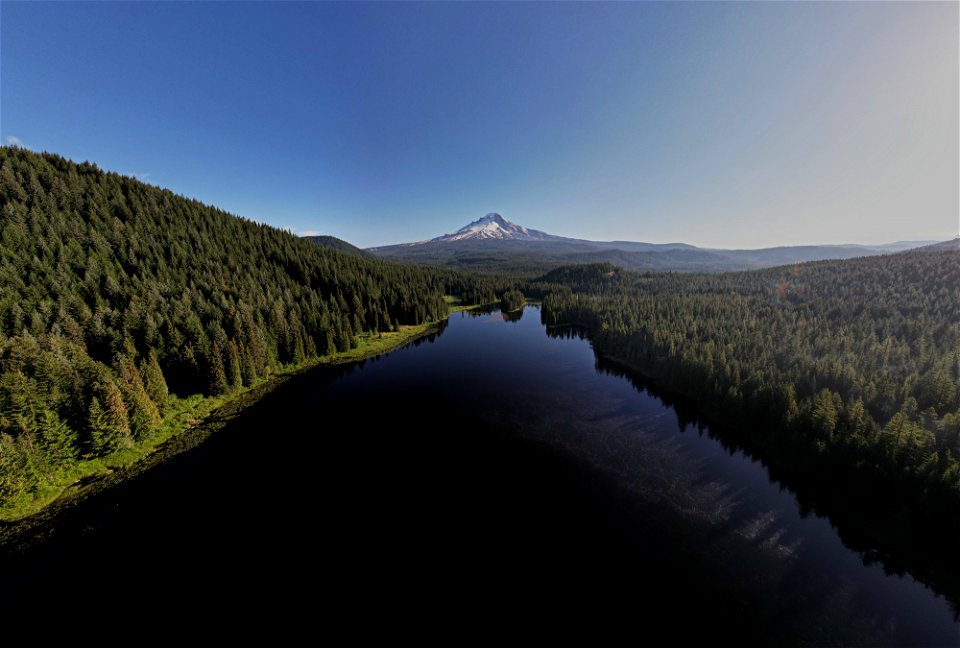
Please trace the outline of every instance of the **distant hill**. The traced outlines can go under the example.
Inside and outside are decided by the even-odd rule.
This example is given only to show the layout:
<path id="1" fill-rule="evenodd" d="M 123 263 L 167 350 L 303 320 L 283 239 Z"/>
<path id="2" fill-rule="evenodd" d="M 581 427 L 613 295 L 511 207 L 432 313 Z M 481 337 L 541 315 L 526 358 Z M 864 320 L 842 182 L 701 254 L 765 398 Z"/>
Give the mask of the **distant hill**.
<path id="1" fill-rule="evenodd" d="M 954 251 L 960 251 L 960 236 L 951 240 L 945 241 L 924 246 L 919 250 L 927 252 Z"/>
<path id="2" fill-rule="evenodd" d="M 706 249 L 683 243 L 661 244 L 625 241 L 602 242 L 562 237 L 518 225 L 507 220 L 498 213 L 491 213 L 451 233 L 424 241 L 372 248 L 368 251 L 378 256 L 403 262 L 466 269 L 488 273 L 511 272 L 532 275 L 542 274 L 554 268 L 569 264 L 610 263 L 626 269 L 660 272 L 718 272 L 755 269 L 820 260 L 837 260 L 891 253 L 927 245 L 935 241 L 903 241 L 882 245 L 827 245 L 789 246 L 750 250 Z"/>
<path id="3" fill-rule="evenodd" d="M 306 236 L 300 237 L 323 247 L 358 256 L 365 257 L 372 257 L 372 254 L 355 246 L 348 242 L 333 236 L 325 235 L 320 235 L 316 236 Z"/>

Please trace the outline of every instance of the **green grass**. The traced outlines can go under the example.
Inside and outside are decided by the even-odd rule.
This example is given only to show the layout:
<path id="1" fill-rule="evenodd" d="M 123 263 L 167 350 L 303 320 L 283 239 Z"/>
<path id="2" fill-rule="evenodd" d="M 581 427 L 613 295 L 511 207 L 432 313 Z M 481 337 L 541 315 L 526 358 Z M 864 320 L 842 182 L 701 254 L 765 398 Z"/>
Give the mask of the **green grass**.
<path id="1" fill-rule="evenodd" d="M 331 365 L 353 362 L 391 350 L 427 333 L 435 326 L 434 322 L 413 326 L 400 326 L 400 331 L 377 333 L 365 333 L 358 336 L 358 346 L 349 350 L 322 357 L 307 364 L 313 366 L 319 364 Z"/>
<path id="2" fill-rule="evenodd" d="M 429 333 L 436 328 L 436 321 L 418 325 L 401 325 L 399 331 L 358 335 L 358 345 L 346 351 L 310 359 L 298 364 L 285 365 L 252 385 L 221 396 L 192 395 L 183 399 L 172 394 L 166 405 L 162 424 L 150 437 L 104 457 L 82 460 L 49 478 L 49 482 L 34 490 L 0 504 L 0 521 L 12 522 L 33 516 L 59 500 L 83 497 L 139 473 L 175 455 L 197 446 L 228 421 L 291 377 L 320 365 L 334 365 L 354 362 L 390 351 Z M 476 306 L 463 304 L 448 295 L 449 313 L 459 312 Z M 215 412 L 215 422 L 208 421 Z"/>

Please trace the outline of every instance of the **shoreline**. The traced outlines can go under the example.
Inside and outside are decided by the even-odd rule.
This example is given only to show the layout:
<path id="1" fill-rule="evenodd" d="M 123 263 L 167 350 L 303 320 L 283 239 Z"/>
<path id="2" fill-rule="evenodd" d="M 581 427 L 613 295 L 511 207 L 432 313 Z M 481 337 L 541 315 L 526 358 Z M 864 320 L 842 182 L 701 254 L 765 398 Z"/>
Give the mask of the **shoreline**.
<path id="1" fill-rule="evenodd" d="M 368 333 L 360 335 L 360 344 L 355 348 L 284 367 L 253 385 L 243 388 L 225 396 L 193 396 L 173 401 L 162 428 L 157 435 L 132 448 L 122 450 L 110 456 L 79 463 L 71 473 L 69 482 L 38 493 L 16 506 L 0 512 L 0 547 L 55 517 L 62 511 L 71 508 L 102 490 L 114 487 L 174 457 L 197 447 L 249 407 L 293 378 L 319 368 L 353 364 L 394 351 L 433 333 L 454 313 L 475 308 L 476 305 L 451 304 L 446 318 L 417 325 L 403 325 L 398 332 Z"/>
<path id="2" fill-rule="evenodd" d="M 827 498 L 828 491 L 805 480 L 803 474 L 781 456 L 777 451 L 754 438 L 737 433 L 737 424 L 717 412 L 709 410 L 688 395 L 665 386 L 658 378 L 647 373 L 624 358 L 609 354 L 594 346 L 593 336 L 595 332 L 592 326 L 570 322 L 548 326 L 547 329 L 580 329 L 586 332 L 595 355 L 599 361 L 615 368 L 626 378 L 638 382 L 653 395 L 662 400 L 666 397 L 674 407 L 682 403 L 691 408 L 699 422 L 707 426 L 715 437 L 763 464 L 772 478 L 791 491 L 795 496 L 810 501 L 814 515 L 826 517 L 837 530 L 845 545 L 858 553 L 865 559 L 879 560 L 893 570 L 908 574 L 942 596 L 954 606 L 960 606 L 960 597 L 955 582 L 956 564 L 944 564 L 949 553 L 940 549 L 933 552 L 938 558 L 931 560 L 927 545 L 920 550 L 912 545 L 909 537 L 897 532 L 896 525 L 859 510 L 857 502 L 841 497 Z M 944 571 L 952 574 L 944 577 Z"/>

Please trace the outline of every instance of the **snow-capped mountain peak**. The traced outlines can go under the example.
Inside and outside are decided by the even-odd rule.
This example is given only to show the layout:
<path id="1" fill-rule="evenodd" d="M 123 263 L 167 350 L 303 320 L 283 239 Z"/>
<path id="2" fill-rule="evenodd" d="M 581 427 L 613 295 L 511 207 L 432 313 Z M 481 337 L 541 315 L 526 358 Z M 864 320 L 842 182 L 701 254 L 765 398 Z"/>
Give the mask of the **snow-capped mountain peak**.
<path id="1" fill-rule="evenodd" d="M 510 222 L 497 213 L 489 213 L 453 233 L 434 238 L 433 241 L 451 241 L 491 239 L 500 240 L 550 240 L 558 238 L 537 230 L 533 230 Z"/>

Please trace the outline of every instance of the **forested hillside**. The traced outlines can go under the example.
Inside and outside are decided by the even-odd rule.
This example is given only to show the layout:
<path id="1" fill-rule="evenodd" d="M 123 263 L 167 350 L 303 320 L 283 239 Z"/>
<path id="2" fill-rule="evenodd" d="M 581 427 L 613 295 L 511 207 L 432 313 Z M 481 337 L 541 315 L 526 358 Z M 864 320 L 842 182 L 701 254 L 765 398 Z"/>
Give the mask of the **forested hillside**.
<path id="1" fill-rule="evenodd" d="M 497 299 L 492 287 L 465 276 L 440 270 L 403 266 L 341 253 L 125 177 L 52 155 L 5 147 L 0 152 L 0 503 L 54 481 L 79 460 L 104 456 L 148 438 L 159 426 L 170 395 L 224 394 L 250 384 L 281 366 L 355 346 L 359 333 L 385 331 L 446 317 L 445 293 L 473 302 Z"/>
<path id="2" fill-rule="evenodd" d="M 325 235 L 317 235 L 313 236 L 305 236 L 301 238 L 312 242 L 323 247 L 359 256 L 373 258 L 372 254 L 355 246 L 348 242 L 333 236 Z"/>
<path id="3" fill-rule="evenodd" d="M 866 511 L 872 509 L 900 532 L 909 534 L 918 520 L 935 523 L 946 538 L 959 538 L 960 507 L 960 252 L 915 251 L 881 257 L 812 263 L 766 270 L 718 275 L 643 275 L 604 265 L 561 268 L 545 276 L 537 288 L 544 294 L 543 319 L 548 325 L 579 324 L 590 328 L 597 350 L 641 372 L 669 390 L 691 397 L 706 412 L 732 425 L 771 462 L 809 480 Z"/>

